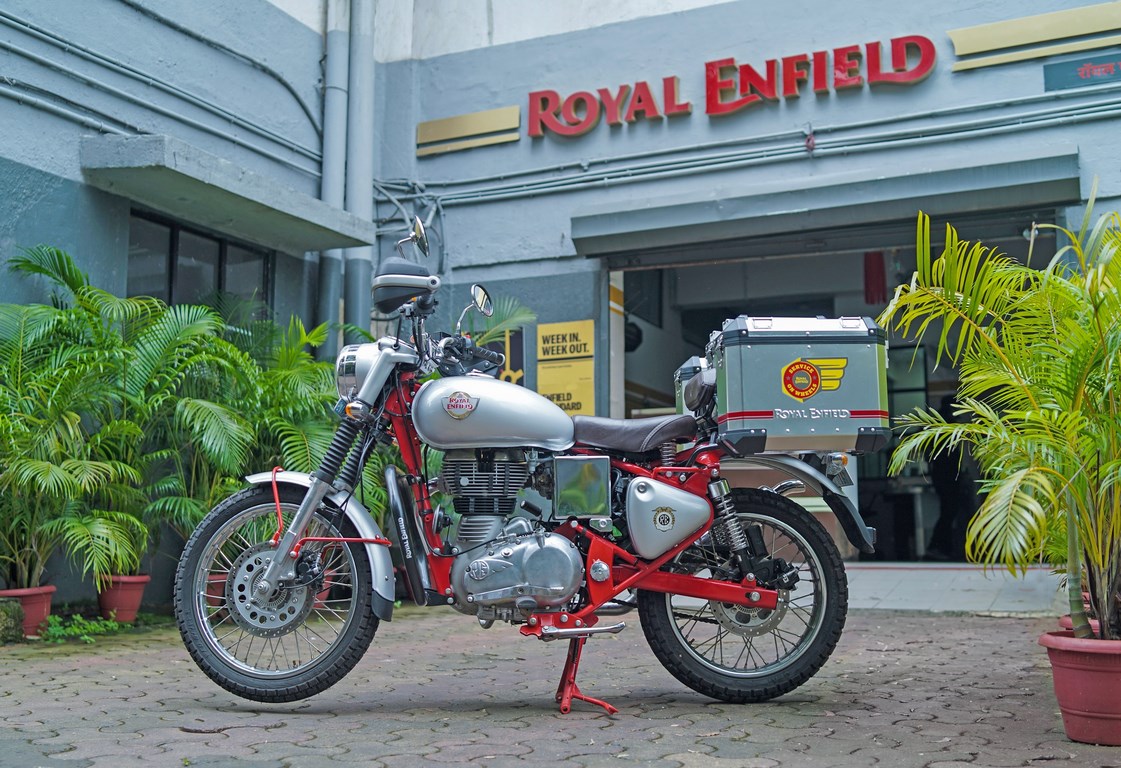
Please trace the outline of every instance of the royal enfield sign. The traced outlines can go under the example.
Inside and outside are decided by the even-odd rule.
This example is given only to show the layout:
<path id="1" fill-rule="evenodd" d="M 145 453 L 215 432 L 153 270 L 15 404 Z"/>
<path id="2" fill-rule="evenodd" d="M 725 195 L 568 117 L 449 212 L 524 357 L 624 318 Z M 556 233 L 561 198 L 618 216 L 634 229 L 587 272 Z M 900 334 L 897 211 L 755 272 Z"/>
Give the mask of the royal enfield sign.
<path id="1" fill-rule="evenodd" d="M 760 67 L 728 57 L 704 63 L 705 113 L 710 116 L 731 114 L 753 105 L 801 97 L 807 91 L 820 95 L 836 91 L 884 84 L 911 85 L 925 79 L 934 68 L 936 53 L 934 43 L 926 37 L 914 35 L 890 39 L 887 56 L 880 42 L 840 47 L 827 51 L 795 54 L 765 61 Z M 602 121 L 612 126 L 692 114 L 692 103 L 683 96 L 678 76 L 670 76 L 654 87 L 644 81 L 591 91 L 579 91 L 563 96 L 555 90 L 534 91 L 529 94 L 527 134 L 539 138 L 549 132 L 568 137 L 584 135 Z"/>
<path id="2" fill-rule="evenodd" d="M 733 56 L 706 61 L 691 81 L 696 84 L 703 82 L 703 93 L 688 94 L 681 75 L 670 75 L 654 81 L 642 80 L 611 86 L 595 86 L 567 93 L 548 88 L 529 92 L 524 133 L 537 140 L 549 134 L 570 138 L 582 137 L 602 123 L 612 126 L 665 119 L 686 118 L 694 114 L 694 99 L 704 104 L 704 114 L 711 119 L 740 112 L 749 107 L 809 96 L 882 85 L 911 86 L 924 80 L 934 69 L 936 57 L 935 43 L 923 35 L 908 35 L 881 42 L 846 45 L 830 49 L 796 53 L 760 62 L 741 61 Z M 426 156 L 517 141 L 522 137 L 521 107 L 514 105 L 420 123 L 417 128 L 417 155 Z"/>

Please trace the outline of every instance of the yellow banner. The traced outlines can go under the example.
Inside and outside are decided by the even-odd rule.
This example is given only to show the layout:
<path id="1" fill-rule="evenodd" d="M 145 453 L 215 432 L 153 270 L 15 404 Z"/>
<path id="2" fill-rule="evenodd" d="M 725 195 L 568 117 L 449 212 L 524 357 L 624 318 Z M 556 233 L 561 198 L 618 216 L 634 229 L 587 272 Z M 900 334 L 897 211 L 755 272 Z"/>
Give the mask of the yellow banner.
<path id="1" fill-rule="evenodd" d="M 538 342 L 537 391 L 571 415 L 580 414 L 595 415 L 594 365 L 594 320 L 557 323 L 538 324 Z"/>

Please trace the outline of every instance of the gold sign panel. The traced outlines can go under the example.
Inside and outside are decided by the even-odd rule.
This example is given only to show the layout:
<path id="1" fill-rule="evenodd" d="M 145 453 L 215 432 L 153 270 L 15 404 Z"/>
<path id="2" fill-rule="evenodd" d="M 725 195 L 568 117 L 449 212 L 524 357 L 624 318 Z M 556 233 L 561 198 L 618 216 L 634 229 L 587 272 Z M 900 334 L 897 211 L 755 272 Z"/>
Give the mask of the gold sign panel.
<path id="1" fill-rule="evenodd" d="M 520 139 L 520 107 L 515 105 L 482 111 L 420 123 L 417 127 L 417 156 L 420 157 L 515 141 Z"/>
<path id="2" fill-rule="evenodd" d="M 953 43 L 956 55 L 961 59 L 953 67 L 954 72 L 1068 53 L 1104 48 L 1121 43 L 1121 35 L 1106 35 L 1102 33 L 1121 31 L 1121 2 L 1110 2 L 1085 7 L 1025 17 L 952 30 L 947 32 Z"/>

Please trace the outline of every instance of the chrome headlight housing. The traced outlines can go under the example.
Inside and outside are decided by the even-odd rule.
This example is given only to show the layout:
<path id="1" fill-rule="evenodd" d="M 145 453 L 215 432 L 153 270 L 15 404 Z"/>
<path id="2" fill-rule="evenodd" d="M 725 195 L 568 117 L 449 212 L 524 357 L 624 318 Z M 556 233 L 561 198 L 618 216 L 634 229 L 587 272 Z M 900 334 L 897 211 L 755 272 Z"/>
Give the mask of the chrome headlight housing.
<path id="1" fill-rule="evenodd" d="M 380 353 L 377 344 L 373 343 L 350 345 L 343 347 L 336 359 L 335 369 L 337 389 L 340 397 L 348 400 L 354 397 L 359 391 Z"/>

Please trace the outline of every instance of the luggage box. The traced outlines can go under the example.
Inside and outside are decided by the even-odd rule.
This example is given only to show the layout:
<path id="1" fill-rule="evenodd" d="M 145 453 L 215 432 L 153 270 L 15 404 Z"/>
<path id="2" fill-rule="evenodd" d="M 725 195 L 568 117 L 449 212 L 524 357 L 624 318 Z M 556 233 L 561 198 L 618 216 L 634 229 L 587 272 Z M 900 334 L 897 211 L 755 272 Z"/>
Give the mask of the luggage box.
<path id="1" fill-rule="evenodd" d="M 796 453 L 834 451 L 861 453 L 876 451 L 886 444 L 890 429 L 886 380 L 886 333 L 869 317 L 814 318 L 757 317 L 741 316 L 725 321 L 721 330 L 712 334 L 706 352 L 710 364 L 716 371 L 718 434 L 742 455 L 757 453 Z"/>

